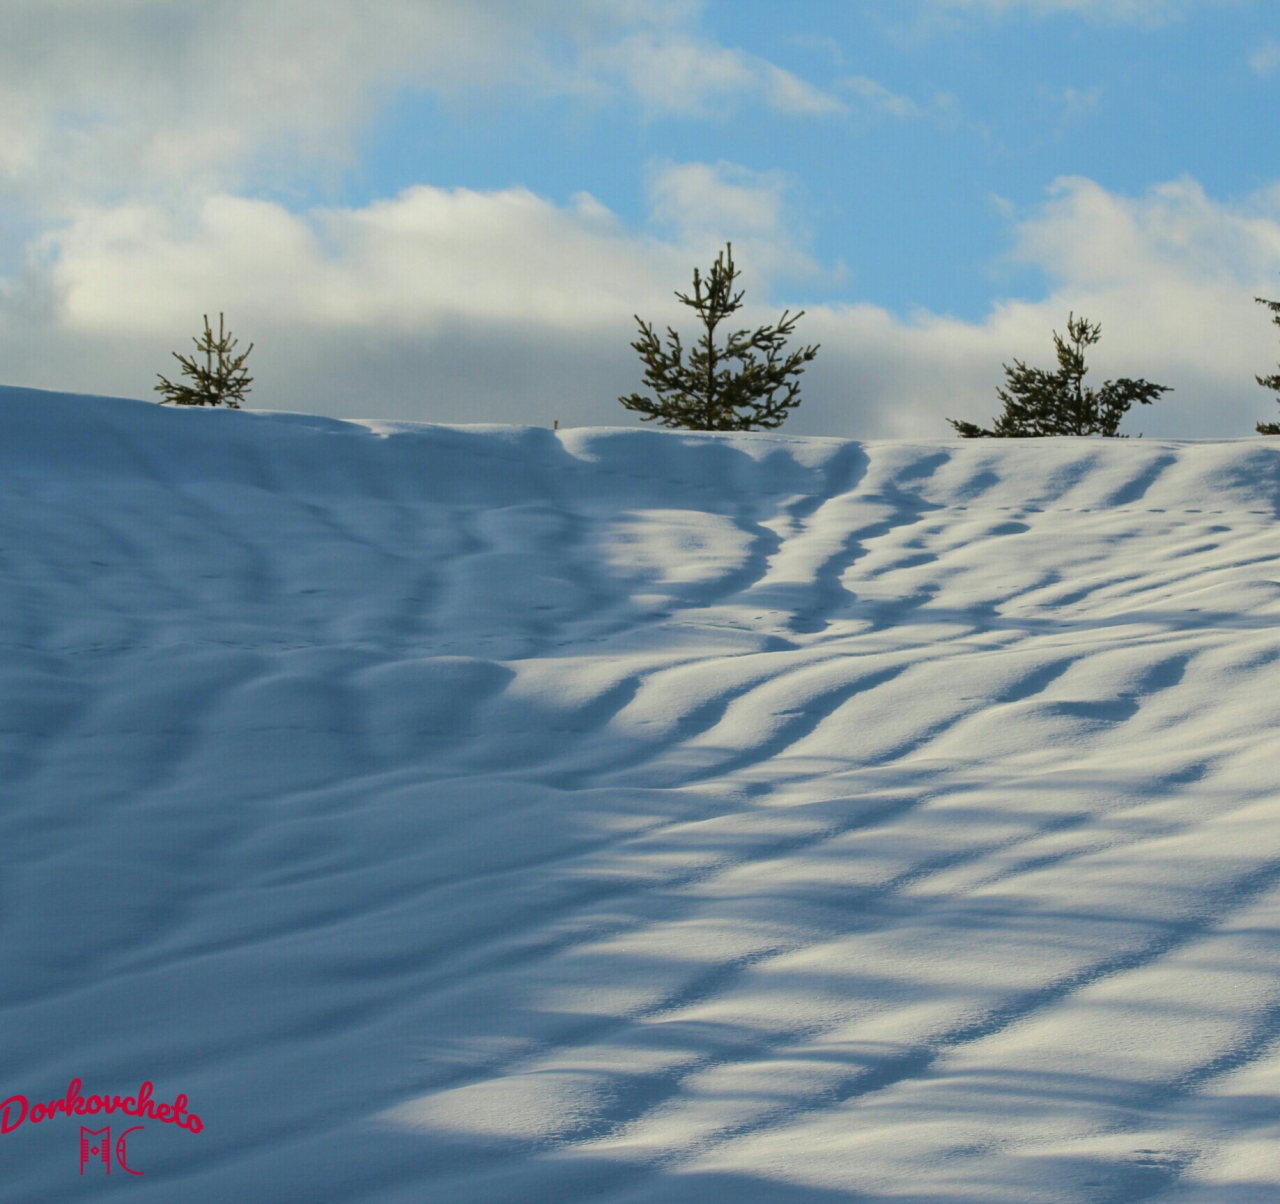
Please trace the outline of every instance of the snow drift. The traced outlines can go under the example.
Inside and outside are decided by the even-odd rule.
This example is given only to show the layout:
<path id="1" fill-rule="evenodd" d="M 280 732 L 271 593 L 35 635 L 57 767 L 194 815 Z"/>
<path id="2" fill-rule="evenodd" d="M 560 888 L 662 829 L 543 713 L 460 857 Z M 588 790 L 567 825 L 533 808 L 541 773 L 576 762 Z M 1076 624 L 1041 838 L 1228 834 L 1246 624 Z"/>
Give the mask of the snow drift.
<path id="1" fill-rule="evenodd" d="M 511 1204 L 1003 1202 L 1272 1201 L 1280 1190 L 1280 763 L 1280 444 L 1070 440 L 869 444 L 763 435 L 415 426 L 157 406 L 2 389 L 1 974 L 3 1095 L 49 1102 L 80 1077 L 84 1092 L 187 1094 L 203 1132 L 148 1121 L 127 1148 L 145 1177 L 78 1173 L 78 1118 L 56 1115 L 0 1135 L 5 1201 L 95 1200 L 125 1189 L 137 1201 Z"/>

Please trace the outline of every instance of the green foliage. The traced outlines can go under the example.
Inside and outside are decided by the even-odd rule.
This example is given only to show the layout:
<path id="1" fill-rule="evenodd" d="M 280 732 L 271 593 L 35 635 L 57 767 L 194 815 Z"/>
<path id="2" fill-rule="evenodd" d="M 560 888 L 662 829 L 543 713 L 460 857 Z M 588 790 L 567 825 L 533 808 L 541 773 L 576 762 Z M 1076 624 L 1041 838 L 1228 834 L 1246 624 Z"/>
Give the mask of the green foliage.
<path id="1" fill-rule="evenodd" d="M 1280 374 L 1274 374 L 1269 376 L 1255 376 L 1256 381 L 1259 385 L 1270 389 L 1280 394 Z M 1272 322 L 1280 327 L 1280 302 L 1257 297 L 1255 299 L 1258 303 L 1268 307 L 1272 313 Z M 1268 423 L 1260 422 L 1256 424 L 1256 433 L 1268 435 L 1280 435 L 1280 422 L 1274 422 Z M 1280 404 L 1280 395 L 1276 401 Z"/>
<path id="2" fill-rule="evenodd" d="M 668 326 L 666 350 L 651 325 L 636 317 L 641 336 L 631 344 L 645 365 L 644 383 L 658 398 L 635 394 L 618 398 L 623 406 L 662 426 L 705 431 L 735 431 L 778 428 L 800 401 L 797 378 L 817 355 L 818 346 L 807 346 L 784 356 L 785 345 L 803 311 L 793 316 L 786 310 L 776 325 L 731 333 L 720 347 L 715 338 L 720 323 L 742 308 L 743 291 L 733 292 L 738 272 L 733 261 L 731 244 L 727 244 L 705 278 L 694 268 L 692 295 L 675 292 L 678 299 L 697 313 L 704 329 L 687 360 L 679 333 Z"/>
<path id="3" fill-rule="evenodd" d="M 244 366 L 254 344 L 238 356 L 234 354 L 238 342 L 224 327 L 224 315 L 220 314 L 219 337 L 213 336 L 207 315 L 204 315 L 204 332 L 201 338 L 192 337 L 198 354 L 203 353 L 205 362 L 202 366 L 196 358 L 173 352 L 181 367 L 181 375 L 193 381 L 192 385 L 176 384 L 159 374 L 160 383 L 154 389 L 165 395 L 159 404 L 173 403 L 179 405 L 240 407 L 252 381 Z"/>
<path id="4" fill-rule="evenodd" d="M 1013 366 L 1003 365 L 1007 379 L 1006 386 L 996 391 L 1006 407 L 989 431 L 969 422 L 947 419 L 962 437 L 1039 437 L 1063 435 L 1098 435 L 1117 437 L 1121 419 L 1135 402 L 1146 405 L 1170 389 L 1144 380 L 1121 379 L 1106 382 L 1097 391 L 1082 384 L 1087 371 L 1084 350 L 1100 341 L 1101 325 L 1069 315 L 1067 339 L 1054 332 L 1059 370 L 1053 373 L 1030 367 L 1016 359 Z"/>

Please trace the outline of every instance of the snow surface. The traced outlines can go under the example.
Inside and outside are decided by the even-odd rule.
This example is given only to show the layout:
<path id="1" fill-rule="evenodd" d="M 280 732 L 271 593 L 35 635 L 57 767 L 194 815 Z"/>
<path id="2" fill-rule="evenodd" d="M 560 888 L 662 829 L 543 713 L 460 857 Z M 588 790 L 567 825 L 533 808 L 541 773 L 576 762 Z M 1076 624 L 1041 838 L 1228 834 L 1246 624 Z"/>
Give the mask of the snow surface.
<path id="1" fill-rule="evenodd" d="M 1236 1204 L 1280 1199 L 1280 527 L 1280 443 L 1069 440 L 870 444 L 764 435 L 363 424 L 284 414 L 203 411 L 2 389 L 3 535 L 0 1091 L 47 1101 L 81 1076 L 85 1094 L 155 1082 L 158 1100 L 186 1093 L 207 1127 L 197 1135 L 149 1122 L 128 1147 L 146 1177 L 78 1175 L 76 1118 L 58 1117 L 0 1136 L 0 1194 L 6 1203 L 72 1200 L 454 1204 L 1166 1201 Z"/>

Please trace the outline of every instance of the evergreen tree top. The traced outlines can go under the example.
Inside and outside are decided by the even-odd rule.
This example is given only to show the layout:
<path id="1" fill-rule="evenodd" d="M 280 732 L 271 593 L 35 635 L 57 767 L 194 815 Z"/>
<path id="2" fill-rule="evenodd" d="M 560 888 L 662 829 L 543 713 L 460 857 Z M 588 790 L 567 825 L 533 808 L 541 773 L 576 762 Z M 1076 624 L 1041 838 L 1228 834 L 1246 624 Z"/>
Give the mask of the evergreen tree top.
<path id="1" fill-rule="evenodd" d="M 734 290 L 739 275 L 728 243 L 705 277 L 695 266 L 691 293 L 675 292 L 679 301 L 696 312 L 703 329 L 694 347 L 686 351 L 678 331 L 668 326 L 666 348 L 652 326 L 636 316 L 641 336 L 631 344 L 645 365 L 644 382 L 658 397 L 633 394 L 618 399 L 627 408 L 641 414 L 642 421 L 656 421 L 667 427 L 709 431 L 772 429 L 781 425 L 791 410 L 800 404 L 798 378 L 819 351 L 815 344 L 784 355 L 785 345 L 803 311 L 792 316 L 788 309 L 775 325 L 730 333 L 721 345 L 715 336 L 721 323 L 742 308 L 743 290 Z"/>
<path id="2" fill-rule="evenodd" d="M 989 430 L 962 420 L 947 419 L 962 437 L 1041 437 L 1063 435 L 1100 435 L 1117 438 L 1121 421 L 1134 403 L 1148 405 L 1171 388 L 1139 379 L 1122 378 L 1104 383 L 1097 391 L 1083 384 L 1089 370 L 1085 361 L 1085 349 L 1100 342 L 1102 325 L 1069 315 L 1066 338 L 1054 330 L 1053 335 L 1059 368 L 1054 372 L 1029 367 L 1020 359 L 1002 366 L 1007 378 L 1005 386 L 996 391 L 1005 408 Z"/>
<path id="3" fill-rule="evenodd" d="M 1260 386 L 1271 389 L 1280 395 L 1280 372 L 1266 376 L 1254 376 Z M 1280 326 L 1280 302 L 1256 296 L 1255 301 L 1269 309 L 1272 314 L 1272 321 L 1275 325 Z M 1258 422 L 1256 426 L 1256 431 L 1261 434 L 1272 435 L 1280 434 L 1280 422 Z M 1276 399 L 1280 403 L 1280 396 Z"/>
<path id="4" fill-rule="evenodd" d="M 161 374 L 154 390 L 164 395 L 160 404 L 226 406 L 239 409 L 252 381 L 244 365 L 255 344 L 239 355 L 234 354 L 238 342 L 225 327 L 224 316 L 221 312 L 218 339 L 213 336 L 208 316 L 204 314 L 204 333 L 200 338 L 192 337 L 198 354 L 203 353 L 205 362 L 201 365 L 196 358 L 173 352 L 181 367 L 181 374 L 194 382 L 190 385 L 171 382 Z"/>

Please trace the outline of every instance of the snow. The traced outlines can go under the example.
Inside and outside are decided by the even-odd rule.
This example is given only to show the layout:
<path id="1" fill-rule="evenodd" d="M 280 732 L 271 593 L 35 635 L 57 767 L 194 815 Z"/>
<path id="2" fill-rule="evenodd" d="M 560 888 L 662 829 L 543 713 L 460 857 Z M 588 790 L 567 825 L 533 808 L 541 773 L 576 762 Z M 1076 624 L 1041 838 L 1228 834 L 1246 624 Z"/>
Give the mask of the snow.
<path id="1" fill-rule="evenodd" d="M 3 389 L 0 693 L 3 1094 L 49 1101 L 80 1076 L 86 1092 L 187 1093 L 204 1131 L 148 1123 L 128 1148 L 145 1177 L 78 1175 L 78 1118 L 54 1117 L 0 1136 L 3 1198 L 215 1202 L 1007 1204 L 1242 1204 L 1280 1199 L 1280 539 L 1280 443 L 1073 440 L 875 443 L 754 435 L 358 423 L 276 413 L 166 410 L 146 403 Z"/>

